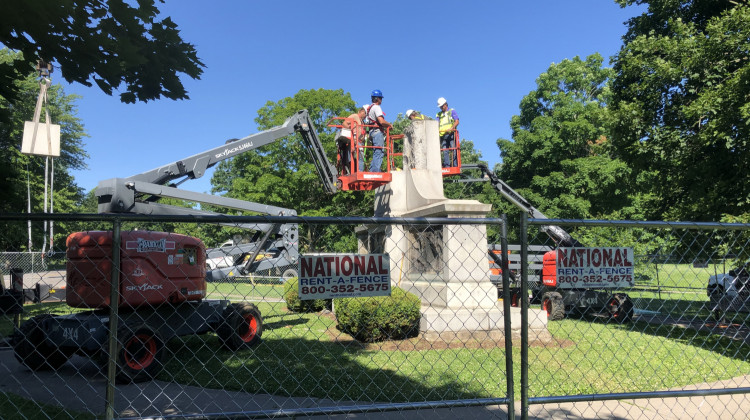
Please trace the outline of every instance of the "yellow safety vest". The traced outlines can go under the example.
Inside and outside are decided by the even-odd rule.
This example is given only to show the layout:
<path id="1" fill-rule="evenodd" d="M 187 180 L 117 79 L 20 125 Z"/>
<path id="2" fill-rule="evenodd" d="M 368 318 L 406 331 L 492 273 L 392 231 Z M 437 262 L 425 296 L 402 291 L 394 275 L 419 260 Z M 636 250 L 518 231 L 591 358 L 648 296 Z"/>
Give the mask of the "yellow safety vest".
<path id="1" fill-rule="evenodd" d="M 441 111 L 437 113 L 437 117 L 439 121 L 439 134 L 442 135 L 446 133 L 450 129 L 451 129 L 455 120 L 452 117 L 453 110 L 452 108 L 445 112 Z"/>

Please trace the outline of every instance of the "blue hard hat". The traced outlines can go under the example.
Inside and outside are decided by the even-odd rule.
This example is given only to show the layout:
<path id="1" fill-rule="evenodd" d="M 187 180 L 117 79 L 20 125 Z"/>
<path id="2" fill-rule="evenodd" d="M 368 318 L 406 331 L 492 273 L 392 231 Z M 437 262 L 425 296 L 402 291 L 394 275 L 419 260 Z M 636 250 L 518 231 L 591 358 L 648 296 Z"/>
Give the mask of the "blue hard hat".
<path id="1" fill-rule="evenodd" d="M 377 89 L 376 89 L 372 91 L 371 96 L 372 97 L 376 97 L 383 98 L 383 95 L 381 91 Z"/>

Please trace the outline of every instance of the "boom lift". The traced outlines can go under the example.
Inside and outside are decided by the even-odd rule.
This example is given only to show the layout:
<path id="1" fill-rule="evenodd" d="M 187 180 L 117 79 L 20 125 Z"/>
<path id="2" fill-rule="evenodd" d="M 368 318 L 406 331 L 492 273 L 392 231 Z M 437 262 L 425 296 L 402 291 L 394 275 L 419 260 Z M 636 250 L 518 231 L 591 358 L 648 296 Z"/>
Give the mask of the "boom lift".
<path id="1" fill-rule="evenodd" d="M 557 253 L 554 249 L 545 253 L 543 257 L 542 282 L 532 285 L 532 302 L 541 302 L 541 308 L 546 311 L 550 320 L 562 319 L 565 314 L 607 313 L 617 322 L 626 322 L 632 319 L 634 310 L 632 301 L 626 293 L 611 293 L 605 290 L 607 286 L 603 285 L 600 289 L 582 288 L 565 288 L 559 287 L 555 268 Z M 548 219 L 544 214 L 534 207 L 522 196 L 501 180 L 485 164 L 464 164 L 461 169 L 471 169 L 480 170 L 482 174 L 502 196 L 531 217 L 537 219 Z M 552 239 L 556 247 L 584 247 L 563 228 L 553 225 L 545 225 L 540 229 Z M 514 285 L 511 289 L 511 295 L 518 295 L 520 288 L 516 280 Z M 494 261 L 498 258 L 491 249 L 488 254 Z"/>
<path id="2" fill-rule="evenodd" d="M 163 359 L 167 342 L 173 337 L 216 332 L 223 347 L 232 350 L 247 348 L 260 342 L 263 326 L 261 312 L 251 302 L 231 303 L 227 300 L 207 299 L 207 280 L 220 278 L 224 271 L 206 273 L 206 247 L 199 239 L 174 233 L 139 231 L 115 232 L 73 232 L 67 239 L 66 301 L 70 307 L 91 309 L 63 316 L 48 314 L 32 317 L 15 330 L 12 340 L 15 356 L 20 363 L 32 370 L 58 369 L 75 353 L 108 364 L 110 350 L 115 363 L 115 378 L 120 383 L 137 382 L 152 379 L 164 365 Z M 328 160 L 307 111 L 303 110 L 290 117 L 283 125 L 226 144 L 207 151 L 128 178 L 115 178 L 100 182 L 97 191 L 100 212 L 133 213 L 161 215 L 206 214 L 211 212 L 165 205 L 157 202 L 162 196 L 272 215 L 296 215 L 294 210 L 177 189 L 180 183 L 203 176 L 206 169 L 225 159 L 255 149 L 296 132 L 301 134 L 328 193 L 336 192 L 337 170 Z M 243 226 L 263 233 L 248 258 L 239 259 L 240 266 L 233 268 L 243 273 L 253 272 L 265 265 L 297 263 L 297 226 L 293 224 L 259 224 Z M 256 262 L 261 251 L 268 253 L 269 243 L 277 247 L 276 255 Z M 120 266 L 115 269 L 112 256 L 117 248 L 121 251 Z M 112 347 L 107 344 L 111 331 L 117 335 L 117 344 Z M 111 316 L 113 307 L 118 309 L 118 317 Z M 119 279 L 111 278 L 114 271 Z"/>
<path id="3" fill-rule="evenodd" d="M 206 151 L 127 178 L 113 178 L 99 182 L 96 192 L 98 199 L 98 212 L 103 213 L 132 213 L 152 215 L 218 214 L 208 211 L 167 205 L 158 202 L 162 197 L 166 197 L 274 216 L 297 216 L 296 210 L 245 201 L 231 198 L 183 190 L 177 187 L 185 181 L 202 177 L 207 169 L 226 159 L 251 151 L 295 133 L 301 133 L 305 148 L 312 158 L 326 193 L 332 194 L 337 192 L 338 172 L 335 166 L 330 163 L 307 110 L 302 110 L 286 120 L 284 124 L 216 147 Z M 263 233 L 254 243 L 236 247 L 237 257 L 235 261 L 237 265 L 209 271 L 207 275 L 208 281 L 219 280 L 232 276 L 236 273 L 241 275 L 281 267 L 285 277 L 296 277 L 295 269 L 298 258 L 298 228 L 296 224 L 257 224 L 238 226 Z M 269 258 L 257 259 L 260 254 Z"/>

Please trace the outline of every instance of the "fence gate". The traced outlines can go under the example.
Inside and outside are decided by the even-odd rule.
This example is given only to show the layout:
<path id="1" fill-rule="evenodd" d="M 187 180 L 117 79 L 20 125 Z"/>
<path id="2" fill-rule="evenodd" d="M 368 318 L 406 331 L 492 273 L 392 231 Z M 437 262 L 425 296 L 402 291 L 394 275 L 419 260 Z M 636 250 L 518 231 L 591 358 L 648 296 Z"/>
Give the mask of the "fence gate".
<path id="1" fill-rule="evenodd" d="M 524 415 L 553 418 L 748 418 L 750 414 L 750 316 L 745 308 L 723 304 L 748 300 L 747 274 L 742 271 L 750 256 L 750 225 L 694 223 L 573 221 L 522 218 L 522 241 L 528 246 L 555 246 L 544 233 L 544 226 L 555 225 L 565 229 L 585 247 L 557 255 L 557 261 L 552 260 L 541 287 L 532 282 L 532 262 L 526 266 L 529 289 L 535 288 L 537 299 L 530 304 L 531 308 L 541 308 L 547 301 L 564 305 L 563 319 L 549 321 L 548 326 L 553 341 L 545 345 L 526 340 L 522 357 L 522 411 Z M 618 269 L 606 268 L 596 253 L 614 249 L 629 253 L 630 262 L 624 260 Z M 724 280 L 721 286 L 711 287 L 718 277 Z M 620 276 L 629 277 L 630 284 L 624 285 Z M 558 282 L 555 287 L 544 287 L 554 281 Z M 601 282 L 583 286 L 585 281 Z M 720 293 L 724 300 L 715 299 Z"/>

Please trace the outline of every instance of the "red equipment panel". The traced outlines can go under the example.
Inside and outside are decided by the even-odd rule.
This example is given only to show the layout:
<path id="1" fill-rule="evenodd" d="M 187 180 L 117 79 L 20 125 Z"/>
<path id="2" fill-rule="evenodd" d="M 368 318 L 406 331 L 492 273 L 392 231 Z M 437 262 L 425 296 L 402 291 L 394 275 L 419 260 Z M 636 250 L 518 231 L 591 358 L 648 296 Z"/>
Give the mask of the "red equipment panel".
<path id="1" fill-rule="evenodd" d="M 203 299 L 206 295 L 206 246 L 197 238 L 173 233 L 142 231 L 125 231 L 121 233 L 120 307 L 132 307 Z M 67 287 L 66 302 L 73 307 L 98 308 L 109 307 L 113 241 L 112 232 L 105 231 L 73 232 L 67 239 Z"/>
<path id="2" fill-rule="evenodd" d="M 339 180 L 341 181 L 340 189 L 344 191 L 351 190 L 373 190 L 384 184 L 391 182 L 392 178 L 392 174 L 389 172 L 360 172 L 358 171 L 351 174 L 339 176 Z"/>
<path id="3" fill-rule="evenodd" d="M 554 287 L 557 285 L 556 276 L 556 259 L 557 251 L 553 250 L 545 253 L 543 256 L 542 283 L 546 286 Z"/>

